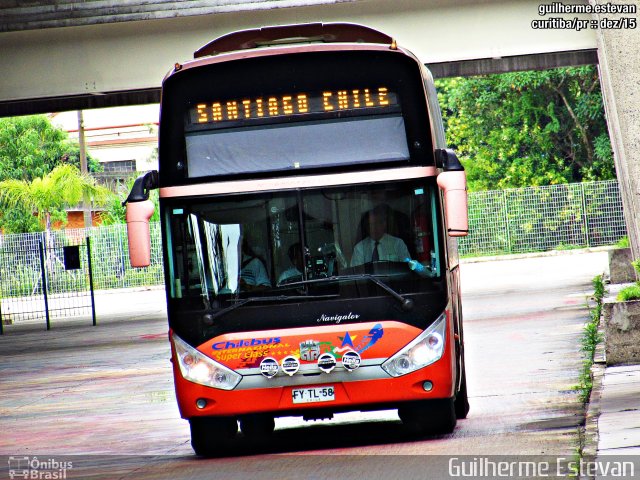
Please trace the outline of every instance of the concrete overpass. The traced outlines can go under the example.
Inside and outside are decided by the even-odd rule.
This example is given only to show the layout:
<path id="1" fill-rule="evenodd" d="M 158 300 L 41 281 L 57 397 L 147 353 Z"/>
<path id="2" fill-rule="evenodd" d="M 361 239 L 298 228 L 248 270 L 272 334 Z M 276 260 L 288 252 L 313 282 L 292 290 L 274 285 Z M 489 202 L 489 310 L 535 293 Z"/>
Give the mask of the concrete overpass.
<path id="1" fill-rule="evenodd" d="M 635 258 L 640 257 L 640 127 L 640 99 L 637 94 L 640 83 L 640 38 L 630 19 L 637 21 L 638 0 L 616 0 L 616 5 L 625 5 L 636 13 L 613 14 L 603 0 L 571 0 L 577 4 L 605 9 L 604 13 L 587 14 L 550 12 L 540 16 L 541 0 L 190 0 L 181 2 L 166 0 L 135 0 L 78 2 L 59 0 L 54 2 L 7 0 L 0 3 L 0 64 L 3 70 L 0 85 L 0 116 L 129 104 L 158 102 L 160 81 L 174 63 L 191 59 L 194 51 L 213 38 L 230 31 L 266 25 L 311 22 L 347 21 L 366 24 L 390 34 L 430 66 L 436 76 L 484 73 L 599 62 L 606 110 L 615 153 L 618 177 L 622 186 L 626 218 Z M 622 28 L 610 28 L 604 20 L 625 19 Z"/>
<path id="2" fill-rule="evenodd" d="M 0 87 L 0 113 L 13 114 L 42 109 L 41 104 L 21 100 L 46 99 L 47 111 L 61 99 L 84 97 L 74 109 L 85 101 L 92 105 L 156 99 L 161 80 L 174 63 L 191 59 L 195 50 L 217 36 L 236 30 L 265 25 L 325 21 L 347 21 L 366 24 L 393 36 L 441 75 L 447 75 L 452 67 L 481 72 L 488 69 L 525 68 L 544 62 L 544 66 L 573 63 L 594 63 L 596 59 L 596 31 L 589 29 L 567 32 L 563 30 L 533 30 L 531 20 L 542 19 L 538 14 L 538 0 L 479 1 L 407 0 L 365 0 L 337 2 L 333 0 L 293 0 L 249 1 L 245 0 L 191 1 L 178 2 L 129 0 L 125 1 L 93 1 L 71 6 L 72 2 L 56 1 L 57 7 L 45 7 L 53 2 L 27 2 L 38 6 L 9 8 L 0 13 L 0 46 L 3 77 Z M 123 6 L 96 8 L 94 4 Z M 450 62 L 468 61 L 463 65 Z"/>

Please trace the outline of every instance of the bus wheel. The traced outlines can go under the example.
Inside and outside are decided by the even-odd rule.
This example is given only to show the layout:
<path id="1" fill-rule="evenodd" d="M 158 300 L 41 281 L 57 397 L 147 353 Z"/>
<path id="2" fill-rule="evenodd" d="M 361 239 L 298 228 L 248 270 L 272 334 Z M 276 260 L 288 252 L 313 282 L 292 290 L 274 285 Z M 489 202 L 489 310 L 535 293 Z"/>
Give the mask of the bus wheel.
<path id="1" fill-rule="evenodd" d="M 191 434 L 191 444 L 195 453 L 200 456 L 216 456 L 236 434 L 238 430 L 238 425 L 236 419 L 231 417 L 194 417 L 189 419 Z"/>
<path id="2" fill-rule="evenodd" d="M 452 433 L 456 425 L 456 415 L 453 399 L 437 399 L 403 406 L 398 409 L 398 413 L 403 423 L 410 434 L 420 434 L 424 435 L 445 434 Z"/>
<path id="3" fill-rule="evenodd" d="M 470 408 L 468 400 L 467 388 L 466 377 L 466 373 L 463 369 L 462 380 L 460 389 L 456 397 L 455 404 L 455 412 L 457 419 L 465 419 L 467 416 Z"/>
<path id="4" fill-rule="evenodd" d="M 273 417 L 268 415 L 249 415 L 240 418 L 240 429 L 245 436 L 252 438 L 262 438 L 270 436 L 273 432 L 275 428 L 275 422 Z"/>

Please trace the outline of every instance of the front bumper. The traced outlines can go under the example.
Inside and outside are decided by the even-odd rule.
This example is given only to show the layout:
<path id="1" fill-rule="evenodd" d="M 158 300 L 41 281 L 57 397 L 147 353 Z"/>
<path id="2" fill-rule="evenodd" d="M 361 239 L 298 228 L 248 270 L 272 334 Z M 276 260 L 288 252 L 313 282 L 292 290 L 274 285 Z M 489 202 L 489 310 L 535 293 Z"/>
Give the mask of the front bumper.
<path id="1" fill-rule="evenodd" d="M 454 397 L 455 365 L 449 346 L 440 360 L 429 366 L 400 377 L 391 377 L 378 365 L 364 365 L 354 372 L 340 372 L 324 373 L 312 376 L 298 375 L 291 378 L 284 377 L 269 380 L 259 375 L 244 376 L 237 388 L 228 392 L 193 383 L 184 379 L 174 364 L 174 376 L 177 399 L 182 417 L 187 418 L 202 416 L 237 416 L 259 413 L 269 413 L 275 417 L 284 416 L 303 416 L 313 409 L 334 412 L 369 410 L 392 407 L 405 402 Z M 324 387 L 334 387 L 335 395 L 334 400 L 312 403 L 293 403 L 293 388 Z M 423 386 L 426 380 L 434 386 L 427 392 Z M 206 403 L 205 408 L 197 408 L 196 403 L 199 399 L 201 404 Z"/>

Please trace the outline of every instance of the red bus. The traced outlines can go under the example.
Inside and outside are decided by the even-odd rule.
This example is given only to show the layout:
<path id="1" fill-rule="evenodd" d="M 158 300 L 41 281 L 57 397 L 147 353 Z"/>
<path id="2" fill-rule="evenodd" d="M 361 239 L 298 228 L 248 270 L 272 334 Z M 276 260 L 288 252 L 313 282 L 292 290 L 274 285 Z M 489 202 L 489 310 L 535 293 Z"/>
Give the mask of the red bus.
<path id="1" fill-rule="evenodd" d="M 276 417 L 291 416 L 323 420 L 338 412 L 397 409 L 401 420 L 413 430 L 426 433 L 451 432 L 468 411 L 456 237 L 467 234 L 466 183 L 464 171 L 454 152 L 446 148 L 442 120 L 431 74 L 419 60 L 384 33 L 354 24 L 307 24 L 242 31 L 217 38 L 196 52 L 194 60 L 176 65 L 163 81 L 159 138 L 159 170 L 138 178 L 127 201 L 131 260 L 134 267 L 149 264 L 148 219 L 153 209 L 148 190 L 159 187 L 167 300 L 175 387 L 181 415 L 190 422 L 192 446 L 198 455 L 209 455 L 241 430 L 247 436 L 270 434 Z"/>

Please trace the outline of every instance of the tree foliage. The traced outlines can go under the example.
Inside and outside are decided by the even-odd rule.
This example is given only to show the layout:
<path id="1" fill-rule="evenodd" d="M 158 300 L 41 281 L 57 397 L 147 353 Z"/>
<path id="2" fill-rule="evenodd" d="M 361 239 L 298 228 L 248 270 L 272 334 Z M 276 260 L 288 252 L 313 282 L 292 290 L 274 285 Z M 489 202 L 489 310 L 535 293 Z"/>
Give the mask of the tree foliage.
<path id="1" fill-rule="evenodd" d="M 80 168 L 80 153 L 79 145 L 69 139 L 65 131 L 53 126 L 45 114 L 8 118 L 0 118 L 0 181 L 13 180 L 28 182 L 44 177 L 60 165 L 67 164 Z M 0 228 L 7 233 L 14 232 L 26 232 L 42 230 L 43 226 L 27 204 L 17 203 L 10 209 L 4 209 L 0 215 Z M 89 171 L 94 172 L 103 170 L 99 163 L 88 154 L 87 159 Z M 53 219 L 65 220 L 64 212 L 57 210 L 52 211 Z"/>
<path id="2" fill-rule="evenodd" d="M 60 164 L 68 163 L 80 169 L 80 160 L 79 145 L 69 139 L 65 131 L 54 126 L 44 114 L 18 117 L 6 118 L 0 118 L 0 180 L 13 179 L 29 181 L 47 174 Z M 88 167 L 90 171 L 94 172 L 102 170 L 100 164 L 88 154 Z"/>
<path id="3" fill-rule="evenodd" d="M 50 172 L 67 152 L 67 140 L 65 131 L 54 128 L 44 115 L 31 116 L 0 119 L 0 180 L 15 179 L 29 181 L 34 178 L 43 176 Z"/>
<path id="4" fill-rule="evenodd" d="M 456 149 L 466 169 L 470 190 L 482 190 L 544 185 L 615 178 L 612 153 L 606 124 L 598 75 L 594 65 L 546 70 L 438 80 L 439 98 L 445 120 L 449 146 Z"/>
<path id="5" fill-rule="evenodd" d="M 52 219 L 61 219 L 65 208 L 75 206 L 85 198 L 99 203 L 104 202 L 112 195 L 106 188 L 96 185 L 95 180 L 87 174 L 81 173 L 74 165 L 59 165 L 46 175 L 36 178 L 31 181 L 11 179 L 0 181 L 0 204 L 7 209 L 22 208 L 31 213 L 31 216 L 36 215 L 41 224 L 45 225 L 46 230 L 50 230 Z"/>

